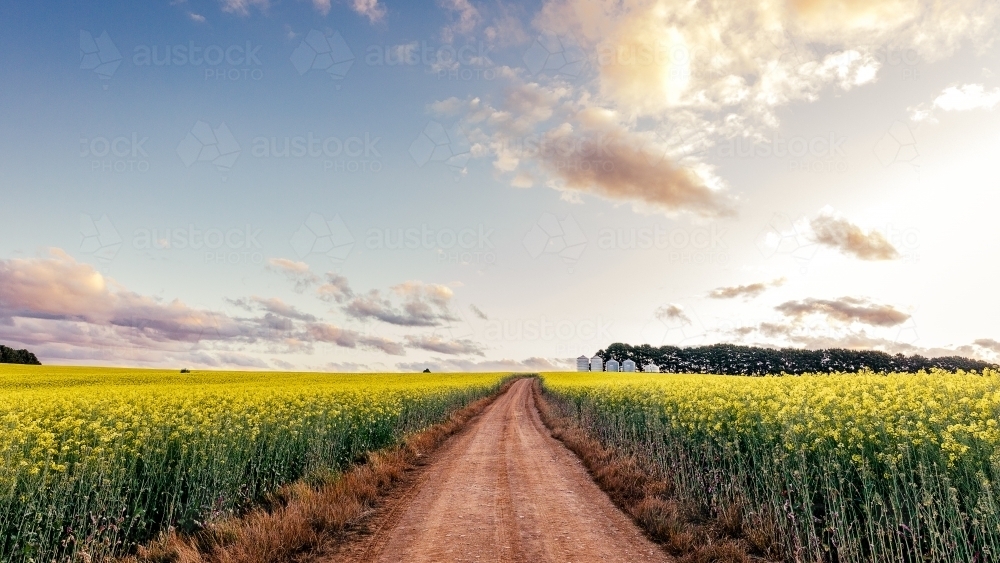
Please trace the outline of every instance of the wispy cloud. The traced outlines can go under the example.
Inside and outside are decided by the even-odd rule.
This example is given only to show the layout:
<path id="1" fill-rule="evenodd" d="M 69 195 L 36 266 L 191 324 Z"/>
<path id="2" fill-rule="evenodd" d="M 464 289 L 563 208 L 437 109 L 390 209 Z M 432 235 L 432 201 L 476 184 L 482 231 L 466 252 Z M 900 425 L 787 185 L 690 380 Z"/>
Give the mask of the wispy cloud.
<path id="1" fill-rule="evenodd" d="M 846 219 L 826 214 L 822 214 L 809 222 L 813 233 L 815 242 L 828 247 L 833 248 L 845 254 L 867 261 L 894 260 L 900 257 L 898 250 L 878 231 L 866 231 Z"/>
<path id="2" fill-rule="evenodd" d="M 310 286 L 319 282 L 321 278 L 310 272 L 310 266 L 304 262 L 298 262 L 283 258 L 272 258 L 268 260 L 267 270 L 282 274 L 288 279 L 293 282 L 295 291 L 300 293 L 306 290 Z"/>
<path id="3" fill-rule="evenodd" d="M 745 285 L 729 286 L 720 287 L 712 290 L 707 297 L 714 299 L 731 299 L 739 297 L 752 298 L 759 296 L 766 291 L 771 288 L 779 287 L 785 283 L 785 278 L 781 278 L 768 282 L 759 282 Z"/>
<path id="4" fill-rule="evenodd" d="M 447 340 L 439 336 L 423 335 L 418 336 L 408 335 L 406 339 L 408 347 L 446 354 L 453 355 L 464 355 L 468 354 L 473 355 L 485 356 L 484 350 L 480 344 L 468 339 Z"/>
<path id="5" fill-rule="evenodd" d="M 872 326 L 883 327 L 890 327 L 899 325 L 909 319 L 910 315 L 898 310 L 890 305 L 873 303 L 865 299 L 850 297 L 843 297 L 838 299 L 819 299 L 811 298 L 795 301 L 789 301 L 778 305 L 775 309 L 786 316 L 798 318 L 808 315 L 822 315 L 831 320 L 847 323 L 856 322 Z"/>
<path id="6" fill-rule="evenodd" d="M 267 11 L 270 7 L 270 0 L 220 0 L 221 7 L 224 12 L 245 16 L 249 15 L 250 7 L 255 7 L 263 11 Z"/>
<path id="7" fill-rule="evenodd" d="M 383 337 L 365 335 L 353 330 L 346 329 L 327 323 L 312 323 L 307 326 L 306 330 L 311 341 L 327 343 L 346 348 L 354 348 L 359 347 L 378 350 L 391 355 L 405 355 L 405 350 L 402 344 Z"/>

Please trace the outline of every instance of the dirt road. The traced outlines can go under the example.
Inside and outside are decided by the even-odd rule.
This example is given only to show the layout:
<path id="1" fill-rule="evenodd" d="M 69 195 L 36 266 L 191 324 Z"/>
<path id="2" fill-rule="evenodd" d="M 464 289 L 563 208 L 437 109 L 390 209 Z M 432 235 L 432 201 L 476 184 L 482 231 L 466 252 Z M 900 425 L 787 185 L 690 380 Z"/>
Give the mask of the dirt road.
<path id="1" fill-rule="evenodd" d="M 498 562 L 540 563 L 545 562 L 662 562 L 670 559 L 612 504 L 608 497 L 595 485 L 577 458 L 546 431 L 534 405 L 530 380 L 520 380 L 492 404 L 486 411 L 439 453 L 413 486 L 385 510 L 374 533 L 347 560 L 393 563 Z"/>

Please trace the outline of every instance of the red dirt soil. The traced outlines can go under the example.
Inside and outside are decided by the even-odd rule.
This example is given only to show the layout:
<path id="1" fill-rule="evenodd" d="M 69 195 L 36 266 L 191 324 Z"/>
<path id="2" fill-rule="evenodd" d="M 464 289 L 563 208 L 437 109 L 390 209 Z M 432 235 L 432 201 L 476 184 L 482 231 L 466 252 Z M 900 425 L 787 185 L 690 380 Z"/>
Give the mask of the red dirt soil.
<path id="1" fill-rule="evenodd" d="M 646 538 L 637 526 L 597 487 L 577 457 L 551 435 L 542 422 L 533 400 L 532 379 L 519 380 L 437 453 L 408 490 L 391 501 L 369 527 L 375 531 L 329 561 L 433 563 L 446 562 L 512 562 L 637 563 L 671 561 L 661 548 Z"/>

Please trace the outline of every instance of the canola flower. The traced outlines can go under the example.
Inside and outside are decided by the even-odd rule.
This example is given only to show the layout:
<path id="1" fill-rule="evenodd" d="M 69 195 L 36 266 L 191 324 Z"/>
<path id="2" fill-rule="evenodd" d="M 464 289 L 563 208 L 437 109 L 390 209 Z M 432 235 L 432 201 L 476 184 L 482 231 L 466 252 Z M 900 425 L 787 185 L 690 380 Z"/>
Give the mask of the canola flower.
<path id="1" fill-rule="evenodd" d="M 284 484 L 316 472 L 341 470 L 368 452 L 391 445 L 408 434 L 443 420 L 451 412 L 498 389 L 508 374 L 352 374 L 212 372 L 188 374 L 151 370 L 0 365 L 0 562 L 96 560 L 121 554 L 170 526 L 194 530 L 213 519 L 239 512 Z"/>
<path id="2" fill-rule="evenodd" d="M 1000 559 L 1000 373 L 955 373 L 937 372 L 913 374 L 826 374 L 759 378 L 704 375 L 589 373 L 544 374 L 544 387 L 557 403 L 600 440 L 653 460 L 672 481 L 678 495 L 705 513 L 717 512 L 734 503 L 741 505 L 749 527 L 773 530 L 787 560 L 855 562 L 905 561 L 978 562 Z"/>

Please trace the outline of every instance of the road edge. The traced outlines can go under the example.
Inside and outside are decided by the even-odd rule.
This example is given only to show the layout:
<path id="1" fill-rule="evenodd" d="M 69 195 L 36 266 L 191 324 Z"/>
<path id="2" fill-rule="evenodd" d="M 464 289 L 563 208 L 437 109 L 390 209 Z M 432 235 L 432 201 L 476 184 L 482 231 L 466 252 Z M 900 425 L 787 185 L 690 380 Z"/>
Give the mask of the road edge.
<path id="1" fill-rule="evenodd" d="M 607 447 L 587 432 L 554 401 L 547 397 L 539 377 L 532 383 L 532 395 L 542 421 L 553 437 L 561 442 L 578 457 L 599 488 L 655 542 L 659 544 L 680 563 L 718 562 L 723 563 L 744 563 L 767 560 L 750 554 L 752 549 L 746 540 L 738 507 L 731 512 L 712 519 L 700 514 L 692 517 L 691 510 L 682 501 L 672 496 L 668 479 L 651 464 L 612 447 Z"/>
<path id="2" fill-rule="evenodd" d="M 398 445 L 368 453 L 365 462 L 318 486 L 303 480 L 285 486 L 276 494 L 271 507 L 260 507 L 238 518 L 215 523 L 192 535 L 183 535 L 173 532 L 140 548 L 137 554 L 119 559 L 119 563 L 256 563 L 286 561 L 312 561 L 330 556 L 352 542 L 361 541 L 368 535 L 367 524 L 376 518 L 377 509 L 387 501 L 403 486 L 413 480 L 413 473 L 428 463 L 430 458 L 522 377 L 511 377 L 495 392 L 452 413 L 447 420 L 407 437 Z"/>

